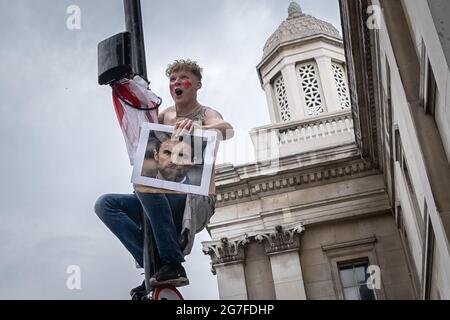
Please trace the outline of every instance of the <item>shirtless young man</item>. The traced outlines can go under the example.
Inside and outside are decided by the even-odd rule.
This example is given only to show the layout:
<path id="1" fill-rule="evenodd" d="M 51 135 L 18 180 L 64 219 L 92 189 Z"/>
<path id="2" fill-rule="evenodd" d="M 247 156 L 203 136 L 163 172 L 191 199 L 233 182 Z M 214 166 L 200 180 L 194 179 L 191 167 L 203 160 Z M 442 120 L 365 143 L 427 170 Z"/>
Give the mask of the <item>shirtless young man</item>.
<path id="1" fill-rule="evenodd" d="M 148 217 L 153 232 L 161 261 L 161 269 L 154 274 L 150 281 L 155 286 L 169 283 L 179 286 L 185 285 L 189 283 L 186 273 L 181 263 L 185 261 L 178 239 L 178 235 L 181 231 L 181 227 L 186 199 L 186 195 L 167 190 L 139 185 L 135 185 L 135 193 L 127 195 L 107 194 L 100 197 L 96 202 L 95 209 L 98 216 L 112 232 L 116 235 L 140 266 L 143 266 L 143 235 L 140 225 L 142 209 Z M 169 78 L 170 93 L 174 101 L 174 105 L 159 113 L 158 120 L 160 124 L 174 126 L 174 138 L 192 133 L 194 129 L 215 130 L 219 141 L 232 138 L 234 134 L 232 126 L 222 118 L 221 114 L 212 108 L 201 105 L 197 99 L 197 92 L 202 86 L 202 70 L 197 63 L 189 60 L 178 60 L 168 66 L 166 73 Z M 209 192 L 211 196 L 215 193 L 214 173 L 213 171 Z M 145 283 L 132 290 L 131 294 L 145 290 Z"/>

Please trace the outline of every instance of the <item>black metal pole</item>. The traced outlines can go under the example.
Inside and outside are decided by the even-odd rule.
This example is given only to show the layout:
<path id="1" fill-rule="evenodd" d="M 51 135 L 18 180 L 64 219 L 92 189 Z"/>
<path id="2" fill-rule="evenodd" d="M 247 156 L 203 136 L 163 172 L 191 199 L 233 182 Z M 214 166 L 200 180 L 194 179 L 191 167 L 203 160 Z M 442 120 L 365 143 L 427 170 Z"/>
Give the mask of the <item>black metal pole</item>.
<path id="1" fill-rule="evenodd" d="M 126 29 L 131 34 L 131 44 L 133 71 L 146 79 L 147 77 L 144 37 L 140 0 L 124 0 L 124 6 Z M 150 284 L 150 277 L 160 268 L 160 260 L 152 230 L 144 211 L 142 219 L 144 238 L 144 264 L 145 282 L 148 294 L 154 289 Z"/>
<path id="2" fill-rule="evenodd" d="M 133 67 L 133 71 L 137 73 L 147 79 L 147 74 L 145 52 L 144 36 L 142 19 L 141 8 L 141 4 L 140 0 L 124 0 L 124 8 L 125 16 L 126 30 L 130 32 L 131 36 L 132 54 Z"/>

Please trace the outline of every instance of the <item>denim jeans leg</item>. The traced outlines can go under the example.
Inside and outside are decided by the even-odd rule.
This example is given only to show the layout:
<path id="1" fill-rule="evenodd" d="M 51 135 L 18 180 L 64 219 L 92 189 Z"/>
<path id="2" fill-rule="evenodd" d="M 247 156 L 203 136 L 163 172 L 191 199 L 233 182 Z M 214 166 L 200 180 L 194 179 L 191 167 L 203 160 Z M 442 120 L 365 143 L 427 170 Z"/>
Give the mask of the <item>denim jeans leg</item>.
<path id="1" fill-rule="evenodd" d="M 106 194 L 97 199 L 95 206 L 95 211 L 98 216 L 121 242 L 132 255 L 138 264 L 143 268 L 143 248 L 144 238 L 143 229 L 141 228 L 142 216 L 142 208 L 138 198 L 137 198 L 135 194 L 129 194 L 125 195 L 121 194 Z"/>
<path id="2" fill-rule="evenodd" d="M 174 215 L 172 211 L 171 203 L 166 195 L 167 194 L 153 193 L 144 193 L 136 192 L 139 199 L 150 222 L 160 257 L 163 263 L 171 262 L 174 263 L 180 263 L 185 261 L 178 240 L 176 226 L 174 221 Z M 177 217 L 183 214 L 179 212 L 180 205 L 175 205 L 174 208 L 177 211 L 175 215 Z M 175 199 L 176 198 L 171 198 L 173 204 Z M 182 209 L 184 210 L 184 205 Z"/>
<path id="3" fill-rule="evenodd" d="M 182 225 L 186 200 L 186 194 L 166 194 L 166 196 L 169 202 L 171 209 L 174 222 L 176 229 L 176 233 L 177 235 L 181 234 Z"/>

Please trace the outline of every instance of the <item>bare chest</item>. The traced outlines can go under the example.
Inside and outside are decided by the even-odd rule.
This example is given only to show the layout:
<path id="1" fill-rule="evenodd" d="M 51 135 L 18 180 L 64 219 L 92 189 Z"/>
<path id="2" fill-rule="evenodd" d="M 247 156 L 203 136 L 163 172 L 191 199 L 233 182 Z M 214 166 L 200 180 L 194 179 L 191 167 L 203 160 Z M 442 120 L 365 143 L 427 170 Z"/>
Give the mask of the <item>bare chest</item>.
<path id="1" fill-rule="evenodd" d="M 192 114 L 186 117 L 177 117 L 176 112 L 171 110 L 164 113 L 163 124 L 172 126 L 176 124 L 176 122 L 187 118 L 200 125 L 203 125 L 206 113 L 206 108 L 204 108 L 198 112 L 194 114 Z"/>

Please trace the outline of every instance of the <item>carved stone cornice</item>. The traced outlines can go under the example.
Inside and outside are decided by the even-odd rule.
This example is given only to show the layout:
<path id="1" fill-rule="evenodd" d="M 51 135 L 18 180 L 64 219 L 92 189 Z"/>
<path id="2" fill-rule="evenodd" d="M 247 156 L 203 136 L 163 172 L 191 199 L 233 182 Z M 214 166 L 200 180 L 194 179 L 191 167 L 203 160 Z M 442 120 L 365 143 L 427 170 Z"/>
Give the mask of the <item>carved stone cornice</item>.
<path id="1" fill-rule="evenodd" d="M 308 169 L 300 168 L 286 172 L 281 172 L 275 175 L 262 176 L 244 179 L 247 181 L 233 181 L 224 185 L 216 185 L 216 207 L 222 207 L 237 202 L 251 201 L 260 197 L 267 193 L 272 194 L 286 192 L 286 189 L 291 188 L 299 189 L 321 184 L 332 183 L 334 180 L 357 177 L 372 174 L 379 171 L 373 168 L 372 162 L 360 160 L 355 160 L 332 164 L 328 166 L 320 166 Z"/>
<path id="2" fill-rule="evenodd" d="M 300 224 L 295 225 L 297 226 L 284 228 L 280 225 L 276 226 L 274 230 L 272 230 L 260 233 L 255 236 L 255 240 L 264 243 L 265 250 L 268 255 L 281 253 L 290 251 L 299 250 L 300 246 L 300 237 L 304 230 L 304 226 Z"/>
<path id="3" fill-rule="evenodd" d="M 239 183 L 266 175 L 282 174 L 293 169 L 298 171 L 305 170 L 305 167 L 322 167 L 330 164 L 330 162 L 338 163 L 344 161 L 350 161 L 360 159 L 360 152 L 357 146 L 353 143 L 343 145 L 310 152 L 296 154 L 268 160 L 235 166 L 235 165 L 228 163 L 215 165 L 215 180 L 217 188 Z"/>
<path id="4" fill-rule="evenodd" d="M 230 238 L 224 237 L 219 240 L 213 241 L 202 242 L 203 248 L 202 250 L 205 255 L 210 255 L 212 262 L 213 266 L 217 264 L 231 263 L 242 262 L 245 260 L 245 246 L 251 241 L 246 233 L 244 235 L 236 237 Z"/>
<path id="5" fill-rule="evenodd" d="M 376 99 L 380 89 L 377 84 L 380 80 L 376 64 L 373 60 L 377 53 L 374 53 L 375 47 L 373 34 L 375 31 L 368 28 L 367 23 L 369 16 L 367 9 L 371 2 L 367 0 L 339 0 L 342 15 L 344 40 L 346 51 L 347 70 L 349 81 L 349 86 L 352 103 L 352 108 L 356 141 L 361 151 L 363 157 L 373 163 L 374 167 L 378 168 L 379 164 L 378 144 L 379 132 L 377 117 L 377 106 L 381 103 Z"/>

